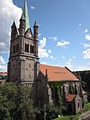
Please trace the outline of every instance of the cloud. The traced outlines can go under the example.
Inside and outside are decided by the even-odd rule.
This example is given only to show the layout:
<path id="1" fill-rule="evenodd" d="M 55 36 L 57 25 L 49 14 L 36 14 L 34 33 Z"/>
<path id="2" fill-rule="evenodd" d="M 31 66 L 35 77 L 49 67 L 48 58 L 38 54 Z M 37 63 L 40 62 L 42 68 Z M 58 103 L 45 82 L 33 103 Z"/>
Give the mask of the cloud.
<path id="1" fill-rule="evenodd" d="M 63 59 L 65 59 L 65 56 L 62 56 Z"/>
<path id="2" fill-rule="evenodd" d="M 87 28 L 83 31 L 86 33 L 88 33 L 88 29 Z"/>
<path id="3" fill-rule="evenodd" d="M 81 71 L 90 70 L 90 66 L 77 66 L 77 68 L 73 70 L 76 71 Z"/>
<path id="4" fill-rule="evenodd" d="M 77 57 L 75 56 L 71 57 L 74 59 Z"/>
<path id="5" fill-rule="evenodd" d="M 81 22 L 80 24 L 79 22 L 78 26 L 82 26 Z"/>
<path id="6" fill-rule="evenodd" d="M 8 51 L 9 49 L 10 34 L 11 32 L 11 25 L 14 19 L 15 19 L 17 27 L 19 24 L 19 20 L 21 16 L 22 10 L 23 9 L 19 8 L 15 5 L 14 5 L 12 0 L 0 0 L 0 29 L 1 27 L 0 32 L 0 51 L 4 52 L 2 51 Z"/>
<path id="7" fill-rule="evenodd" d="M 46 38 L 45 37 L 41 40 L 40 41 L 40 46 L 39 47 L 43 49 L 46 45 Z"/>
<path id="8" fill-rule="evenodd" d="M 90 59 L 90 49 L 86 49 L 88 50 L 83 51 L 83 58 L 86 59 Z"/>
<path id="9" fill-rule="evenodd" d="M 65 46 L 70 44 L 70 42 L 66 41 L 62 42 L 57 42 L 57 46 L 61 47 L 65 47 Z"/>
<path id="10" fill-rule="evenodd" d="M 49 48 L 48 52 L 50 55 L 52 53 L 50 49 Z"/>
<path id="11" fill-rule="evenodd" d="M 57 40 L 57 36 L 51 36 L 53 37 L 48 37 L 48 38 L 53 40 L 56 41 Z"/>
<path id="12" fill-rule="evenodd" d="M 36 8 L 33 6 L 31 6 L 31 9 L 34 10 Z"/>
<path id="13" fill-rule="evenodd" d="M 41 36 L 41 32 L 40 34 L 39 32 L 38 37 Z"/>
<path id="14" fill-rule="evenodd" d="M 2 64 L 2 65 L 6 64 L 6 63 L 3 57 L 1 55 L 0 57 L 0 64 Z"/>
<path id="15" fill-rule="evenodd" d="M 50 56 L 50 58 L 55 60 L 57 59 L 53 56 Z"/>
<path id="16" fill-rule="evenodd" d="M 4 65 L 0 65 L 0 72 L 6 72 L 7 71 L 7 67 Z"/>
<path id="17" fill-rule="evenodd" d="M 69 60 L 66 64 L 66 67 L 70 69 L 71 71 L 73 69 L 70 61 Z"/>
<path id="18" fill-rule="evenodd" d="M 64 65 L 71 70 L 73 70 L 73 68 L 71 64 L 72 60 L 73 59 L 68 59 L 67 63 Z"/>
<path id="19" fill-rule="evenodd" d="M 90 44 L 84 44 L 84 47 L 85 49 L 90 47 Z"/>
<path id="20" fill-rule="evenodd" d="M 0 58 L 0 71 L 2 72 L 7 70 L 7 65 L 3 57 L 1 55 Z"/>
<path id="21" fill-rule="evenodd" d="M 41 62 L 41 64 L 43 64 L 47 65 L 47 63 L 45 62 Z"/>
<path id="22" fill-rule="evenodd" d="M 40 58 L 45 58 L 49 57 L 49 55 L 46 49 L 45 50 L 46 44 L 46 38 L 45 37 L 41 40 L 40 41 L 39 52 L 38 53 Z"/>
<path id="23" fill-rule="evenodd" d="M 85 37 L 86 40 L 90 41 L 90 35 L 88 34 L 86 34 Z"/>

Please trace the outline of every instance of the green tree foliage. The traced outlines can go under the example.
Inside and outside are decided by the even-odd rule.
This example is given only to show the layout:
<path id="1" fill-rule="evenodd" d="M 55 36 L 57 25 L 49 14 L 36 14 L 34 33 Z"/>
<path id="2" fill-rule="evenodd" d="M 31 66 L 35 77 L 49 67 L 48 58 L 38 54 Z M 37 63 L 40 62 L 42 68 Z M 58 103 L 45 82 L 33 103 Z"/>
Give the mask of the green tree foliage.
<path id="1" fill-rule="evenodd" d="M 58 116 L 58 111 L 57 106 L 56 108 L 53 104 L 49 103 L 49 104 L 46 105 L 46 104 L 42 107 L 44 108 L 39 108 L 36 113 L 36 120 L 44 120 L 44 116 L 47 116 L 45 117 L 46 119 L 47 120 L 52 120 Z"/>
<path id="2" fill-rule="evenodd" d="M 53 97 L 55 101 L 57 107 L 58 107 L 60 113 L 60 115 L 62 110 L 61 109 L 62 105 L 61 96 L 61 86 L 65 83 L 63 82 L 51 82 L 50 84 L 51 90 L 52 88 Z"/>
<path id="3" fill-rule="evenodd" d="M 16 120 L 35 120 L 35 111 L 32 106 L 31 93 L 31 88 L 27 86 L 21 85 L 17 85 L 14 83 L 6 83 L 6 84 L 2 86 L 1 84 L 0 89 L 0 120 L 13 120 L 11 119 Z"/>
<path id="4" fill-rule="evenodd" d="M 75 74 L 80 76 L 82 85 L 83 85 L 83 88 L 87 91 L 88 97 L 88 101 L 90 101 L 90 71 L 78 71 L 80 72 L 76 71 L 78 72 L 74 72 Z"/>

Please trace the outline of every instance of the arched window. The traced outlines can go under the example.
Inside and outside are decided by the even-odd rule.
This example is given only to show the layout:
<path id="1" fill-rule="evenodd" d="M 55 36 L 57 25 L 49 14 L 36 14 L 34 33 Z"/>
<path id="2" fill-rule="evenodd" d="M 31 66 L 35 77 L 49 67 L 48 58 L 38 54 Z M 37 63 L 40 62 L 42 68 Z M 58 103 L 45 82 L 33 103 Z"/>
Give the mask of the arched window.
<path id="1" fill-rule="evenodd" d="M 34 45 L 30 45 L 30 53 L 34 53 Z"/>
<path id="2" fill-rule="evenodd" d="M 25 44 L 25 52 L 29 52 L 29 44 Z"/>

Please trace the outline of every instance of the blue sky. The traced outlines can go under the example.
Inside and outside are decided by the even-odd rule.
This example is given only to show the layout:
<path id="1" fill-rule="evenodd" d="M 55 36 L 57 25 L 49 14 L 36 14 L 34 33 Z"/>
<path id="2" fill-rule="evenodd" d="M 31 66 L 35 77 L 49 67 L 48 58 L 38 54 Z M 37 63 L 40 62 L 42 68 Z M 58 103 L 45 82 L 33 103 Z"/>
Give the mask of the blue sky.
<path id="1" fill-rule="evenodd" d="M 40 62 L 43 63 L 52 65 L 65 66 L 72 70 L 86 70 L 90 69 L 90 0 L 27 0 L 29 16 L 30 24 L 30 25 L 33 32 L 33 25 L 36 19 L 38 23 L 39 27 L 39 52 Z M 9 51 L 10 31 L 10 27 L 14 19 L 15 19 L 18 27 L 18 19 L 20 19 L 21 13 L 21 8 L 23 8 L 24 4 L 24 0 L 7 0 L 7 3 L 6 0 L 0 0 L 1 5 L 0 6 L 1 11 L 0 16 L 0 28 L 2 28 L 2 30 L 0 30 L 0 36 L 1 34 L 0 41 L 0 70 L 4 72 L 7 68 L 7 64 L 9 55 Z M 3 19 L 3 23 L 1 22 Z"/>

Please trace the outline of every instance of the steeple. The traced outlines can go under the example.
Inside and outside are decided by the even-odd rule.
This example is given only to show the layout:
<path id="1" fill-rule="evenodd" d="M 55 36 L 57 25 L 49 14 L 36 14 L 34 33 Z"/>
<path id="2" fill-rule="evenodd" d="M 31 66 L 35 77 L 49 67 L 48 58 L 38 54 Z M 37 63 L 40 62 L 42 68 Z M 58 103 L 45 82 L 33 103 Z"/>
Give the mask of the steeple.
<path id="1" fill-rule="evenodd" d="M 35 19 L 35 22 L 34 27 L 38 27 L 37 21 Z"/>
<path id="2" fill-rule="evenodd" d="M 27 5 L 27 1 L 25 0 L 24 7 L 22 15 L 24 17 L 25 23 L 25 31 L 30 28 L 29 18 L 28 13 Z"/>

